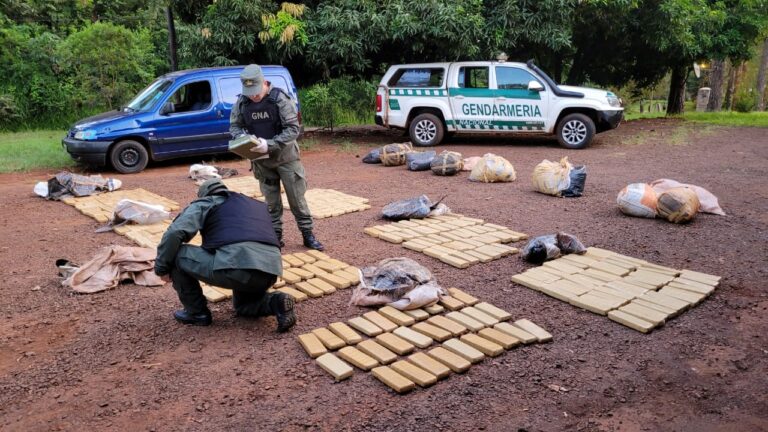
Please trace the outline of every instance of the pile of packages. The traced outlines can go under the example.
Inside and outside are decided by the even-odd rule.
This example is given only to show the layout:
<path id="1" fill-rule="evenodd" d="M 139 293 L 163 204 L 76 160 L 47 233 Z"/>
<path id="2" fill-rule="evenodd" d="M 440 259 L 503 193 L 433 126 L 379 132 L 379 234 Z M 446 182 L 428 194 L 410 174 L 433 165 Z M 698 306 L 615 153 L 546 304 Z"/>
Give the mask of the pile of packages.
<path id="1" fill-rule="evenodd" d="M 630 184 L 620 191 L 617 198 L 617 203 L 621 212 L 630 216 L 649 218 L 660 217 L 674 223 L 686 223 L 692 221 L 698 212 L 725 215 L 725 213 L 719 205 L 717 197 L 702 187 L 682 183 L 668 179 L 659 179 L 649 184 L 643 183 L 636 183 Z"/>

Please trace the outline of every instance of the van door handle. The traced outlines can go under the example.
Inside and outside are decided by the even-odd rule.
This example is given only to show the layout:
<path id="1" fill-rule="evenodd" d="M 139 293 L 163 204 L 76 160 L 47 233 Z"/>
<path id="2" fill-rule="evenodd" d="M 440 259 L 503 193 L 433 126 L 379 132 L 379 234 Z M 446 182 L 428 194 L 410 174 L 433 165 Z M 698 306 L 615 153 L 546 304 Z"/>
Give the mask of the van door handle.
<path id="1" fill-rule="evenodd" d="M 219 109 L 219 110 L 216 111 L 217 116 L 218 118 L 222 118 L 223 116 L 223 111 Z"/>
<path id="2" fill-rule="evenodd" d="M 462 95 L 458 95 L 453 98 L 457 99 L 462 99 L 466 98 Z"/>

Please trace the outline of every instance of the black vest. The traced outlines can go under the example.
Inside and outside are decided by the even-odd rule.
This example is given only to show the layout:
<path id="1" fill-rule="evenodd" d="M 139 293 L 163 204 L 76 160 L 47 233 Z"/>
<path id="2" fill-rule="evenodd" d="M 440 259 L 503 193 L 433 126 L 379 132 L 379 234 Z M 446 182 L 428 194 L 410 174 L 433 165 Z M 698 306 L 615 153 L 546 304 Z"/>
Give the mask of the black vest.
<path id="1" fill-rule="evenodd" d="M 201 232 L 203 240 L 202 247 L 208 250 L 213 250 L 222 246 L 235 243 L 251 241 L 279 247 L 279 243 L 273 228 L 270 215 L 266 204 L 238 193 L 230 192 L 226 201 L 211 210 L 208 214 Z"/>
<path id="2" fill-rule="evenodd" d="M 244 123 L 249 133 L 258 137 L 266 139 L 271 139 L 283 131 L 283 129 L 278 106 L 276 102 L 281 90 L 273 87 L 272 91 L 258 102 L 254 102 L 249 99 L 245 101 L 242 111 Z"/>

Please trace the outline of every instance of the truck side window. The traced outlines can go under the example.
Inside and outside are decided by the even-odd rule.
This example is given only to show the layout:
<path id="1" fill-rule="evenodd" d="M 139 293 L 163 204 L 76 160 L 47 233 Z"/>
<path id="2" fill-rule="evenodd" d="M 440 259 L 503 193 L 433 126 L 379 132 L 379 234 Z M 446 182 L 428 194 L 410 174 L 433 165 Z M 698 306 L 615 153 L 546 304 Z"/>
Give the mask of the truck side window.
<path id="1" fill-rule="evenodd" d="M 209 81 L 200 81 L 186 84 L 181 87 L 171 96 L 170 100 L 174 105 L 174 113 L 197 111 L 205 110 L 211 106 L 211 89 Z"/>
<path id="2" fill-rule="evenodd" d="M 489 67 L 461 67 L 459 71 L 458 83 L 460 88 L 489 88 Z"/>
<path id="3" fill-rule="evenodd" d="M 389 87 L 423 88 L 428 87 L 438 87 L 442 86 L 444 73 L 444 68 L 405 68 L 397 70 L 388 83 Z"/>
<path id="4" fill-rule="evenodd" d="M 496 72 L 497 89 L 528 89 L 528 83 L 531 81 L 536 81 L 541 83 L 537 78 L 525 70 L 513 67 L 507 67 L 497 66 L 495 70 Z"/>

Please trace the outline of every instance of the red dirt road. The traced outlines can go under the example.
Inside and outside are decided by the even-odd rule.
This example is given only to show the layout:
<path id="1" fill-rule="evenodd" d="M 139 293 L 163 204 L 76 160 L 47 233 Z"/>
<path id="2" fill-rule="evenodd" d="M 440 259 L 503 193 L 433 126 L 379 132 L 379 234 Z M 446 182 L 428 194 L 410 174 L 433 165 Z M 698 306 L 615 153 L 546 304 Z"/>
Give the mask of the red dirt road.
<path id="1" fill-rule="evenodd" d="M 54 262 L 58 257 L 84 263 L 103 245 L 132 243 L 114 233 L 94 234 L 97 223 L 63 203 L 46 201 L 31 194 L 34 182 L 48 179 L 54 172 L 0 175 L 0 264 L 2 270 L 0 314 L 0 429 L 7 431 L 84 430 L 193 431 L 226 430 L 436 430 L 547 431 L 564 430 L 768 431 L 768 299 L 766 295 L 768 238 L 768 129 L 707 127 L 673 121 L 637 121 L 600 136 L 588 150 L 571 151 L 558 148 L 554 139 L 457 139 L 439 148 L 459 151 L 468 156 L 494 152 L 513 162 L 519 179 L 510 184 L 478 184 L 467 181 L 467 173 L 448 178 L 361 163 L 360 158 L 373 146 L 406 140 L 397 134 L 374 133 L 316 138 L 320 142 L 302 155 L 311 187 L 330 188 L 371 199 L 372 210 L 316 221 L 316 232 L 332 256 L 359 267 L 393 256 L 409 256 L 431 269 L 445 287 L 455 286 L 544 327 L 556 338 L 553 343 L 517 348 L 430 387 L 398 397 L 369 374 L 357 371 L 351 379 L 337 384 L 308 358 L 296 340 L 297 335 L 365 312 L 348 304 L 350 290 L 298 304 L 299 323 L 287 336 L 274 333 L 274 319 L 250 320 L 234 318 L 230 303 L 213 304 L 214 325 L 207 328 L 185 327 L 172 320 L 171 312 L 180 306 L 171 287 L 149 288 L 126 285 L 96 295 L 75 295 L 60 286 Z M 530 267 L 515 256 L 459 270 L 425 256 L 363 235 L 362 228 L 378 223 L 378 211 L 386 202 L 423 193 L 444 200 L 454 211 L 534 235 L 566 230 L 586 243 L 662 264 L 724 276 L 720 288 L 700 305 L 645 335 L 510 282 L 511 275 Z M 625 184 L 665 177 L 700 185 L 717 195 L 728 216 L 701 215 L 688 226 L 624 216 L 616 209 L 615 196 Z M 534 166 L 544 158 L 555 160 L 563 156 L 589 167 L 585 196 L 575 199 L 557 199 L 532 192 L 530 176 Z M 141 187 L 185 204 L 195 197 L 196 187 L 187 177 L 188 161 L 122 177 L 125 188 Z M 291 215 L 286 216 L 287 253 L 303 250 Z M 244 162 L 228 161 L 221 165 L 247 170 Z"/>

